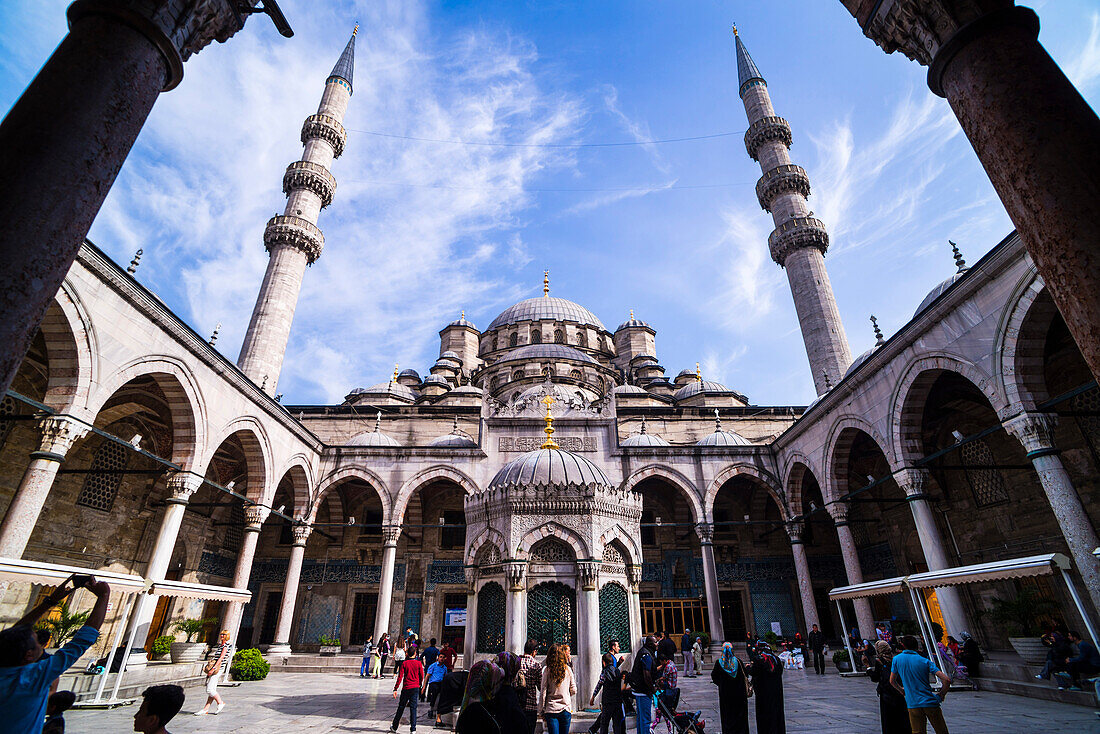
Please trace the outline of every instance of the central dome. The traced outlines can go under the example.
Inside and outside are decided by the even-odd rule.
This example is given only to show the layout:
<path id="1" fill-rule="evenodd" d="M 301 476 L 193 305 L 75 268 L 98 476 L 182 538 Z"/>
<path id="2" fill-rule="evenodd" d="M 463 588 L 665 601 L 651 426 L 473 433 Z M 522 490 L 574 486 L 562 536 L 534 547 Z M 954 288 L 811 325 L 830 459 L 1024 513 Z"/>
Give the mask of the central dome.
<path id="1" fill-rule="evenodd" d="M 519 302 L 506 309 L 491 322 L 486 331 L 488 331 L 525 321 L 537 321 L 546 320 L 574 322 L 594 326 L 603 331 L 607 331 L 601 321 L 588 309 L 574 302 L 556 297 L 542 296 L 527 299 Z"/>
<path id="2" fill-rule="evenodd" d="M 595 485 L 610 486 L 610 482 L 599 467 L 587 459 L 571 452 L 559 449 L 540 449 L 522 455 L 504 465 L 491 481 L 487 489 L 492 490 L 510 487 L 538 486 L 553 487 L 585 487 Z"/>

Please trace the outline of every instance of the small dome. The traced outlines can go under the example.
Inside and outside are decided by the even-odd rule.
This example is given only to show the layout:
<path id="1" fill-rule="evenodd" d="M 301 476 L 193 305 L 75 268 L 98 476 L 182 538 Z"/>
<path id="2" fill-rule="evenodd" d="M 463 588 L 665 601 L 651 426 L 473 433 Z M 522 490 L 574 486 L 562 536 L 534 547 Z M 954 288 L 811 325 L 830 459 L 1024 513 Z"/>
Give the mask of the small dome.
<path id="1" fill-rule="evenodd" d="M 435 375 L 429 375 L 423 379 L 422 386 L 433 385 L 438 385 L 447 389 L 451 389 L 451 383 L 441 376 Z"/>
<path id="2" fill-rule="evenodd" d="M 568 405 L 573 401 L 576 396 L 577 388 L 553 383 L 548 388 L 546 383 L 543 383 L 526 388 L 516 399 L 516 403 L 526 400 L 539 400 L 547 394 L 551 394 L 558 405 Z"/>
<path id="3" fill-rule="evenodd" d="M 405 369 L 398 374 L 398 378 L 405 377 L 410 377 L 415 378 L 418 383 L 420 380 L 420 375 L 416 370 L 412 369 Z"/>
<path id="4" fill-rule="evenodd" d="M 472 385 L 462 385 L 451 390 L 449 394 L 454 395 L 464 395 L 481 396 L 485 393 L 482 389 Z"/>
<path id="5" fill-rule="evenodd" d="M 675 386 L 666 379 L 662 378 L 660 379 L 656 379 L 646 383 L 645 388 L 647 391 L 662 390 L 672 391 Z"/>
<path id="6" fill-rule="evenodd" d="M 960 272 L 953 275 L 940 283 L 928 293 L 928 294 L 922 301 L 914 313 L 914 318 L 922 312 L 937 299 L 965 274 L 965 272 Z"/>
<path id="7" fill-rule="evenodd" d="M 504 354 L 498 363 L 517 361 L 531 361 L 543 359 L 577 361 L 592 364 L 597 364 L 596 360 L 584 353 L 572 347 L 566 345 L 553 343 L 543 343 L 523 346 L 510 350 Z"/>
<path id="8" fill-rule="evenodd" d="M 381 422 L 381 411 L 376 414 L 376 423 L 373 431 L 360 433 L 350 439 L 346 445 L 351 446 L 380 447 L 391 447 L 400 445 L 394 438 L 385 433 L 381 432 L 380 428 Z"/>
<path id="9" fill-rule="evenodd" d="M 522 455 L 504 465 L 491 481 L 488 490 L 525 486 L 566 487 L 585 487 L 593 485 L 610 486 L 610 482 L 600 468 L 584 457 L 561 449 L 540 449 Z"/>
<path id="10" fill-rule="evenodd" d="M 673 397 L 678 401 L 695 395 L 701 393 L 707 394 L 716 393 L 733 393 L 730 389 L 723 385 L 714 381 L 693 379 L 691 382 L 676 390 Z M 690 375 L 695 376 L 693 371 Z"/>
<path id="11" fill-rule="evenodd" d="M 631 436 L 621 442 L 620 446 L 627 447 L 641 447 L 664 446 L 670 446 L 669 442 L 662 438 L 648 433 L 645 418 L 643 417 L 639 433 Z"/>
<path id="12" fill-rule="evenodd" d="M 855 358 L 844 374 L 844 378 L 846 378 L 852 373 L 861 365 L 868 360 L 879 347 L 877 345 L 867 350 Z"/>
<path id="13" fill-rule="evenodd" d="M 651 329 L 650 325 L 643 321 L 634 318 L 633 311 L 631 311 L 630 318 L 622 323 L 617 327 L 616 332 L 629 328 L 644 328 Z"/>
<path id="14" fill-rule="evenodd" d="M 461 431 L 458 427 L 458 419 L 456 415 L 450 434 L 438 437 L 430 441 L 428 445 L 434 447 L 468 448 L 477 446 L 476 442 L 467 434 Z"/>
<path id="15" fill-rule="evenodd" d="M 698 375 L 692 370 L 685 368 L 679 372 L 676 376 L 677 379 L 683 377 L 689 377 L 694 378 Z"/>
<path id="16" fill-rule="evenodd" d="M 739 446 L 752 445 L 752 443 L 736 432 L 723 430 L 721 421 L 717 409 L 715 409 L 715 431 L 701 439 L 695 444 L 698 446 Z"/>
<path id="17" fill-rule="evenodd" d="M 407 386 L 396 382 L 389 382 L 387 383 L 379 383 L 368 388 L 363 392 L 374 394 L 381 394 L 394 396 L 410 400 L 416 400 L 419 396 L 418 392 Z"/>
<path id="18" fill-rule="evenodd" d="M 643 395 L 648 396 L 648 392 L 639 386 L 627 384 L 628 385 L 620 385 L 613 388 L 613 393 L 621 395 Z"/>
<path id="19" fill-rule="evenodd" d="M 606 332 L 604 325 L 591 311 L 571 301 L 556 297 L 542 296 L 527 299 L 507 308 L 491 322 L 487 330 L 491 331 L 499 327 L 510 325 L 525 321 L 537 321 L 546 320 L 574 322 L 595 327 Z"/>
<path id="20" fill-rule="evenodd" d="M 454 321 L 450 322 L 448 326 L 459 326 L 472 328 L 476 330 L 476 327 L 469 321 L 465 317 L 465 312 L 463 311 L 459 319 Z"/>
<path id="21" fill-rule="evenodd" d="M 461 362 L 461 359 L 458 354 L 450 350 L 448 350 L 443 352 L 437 360 L 438 361 L 444 359 L 452 359 Z"/>

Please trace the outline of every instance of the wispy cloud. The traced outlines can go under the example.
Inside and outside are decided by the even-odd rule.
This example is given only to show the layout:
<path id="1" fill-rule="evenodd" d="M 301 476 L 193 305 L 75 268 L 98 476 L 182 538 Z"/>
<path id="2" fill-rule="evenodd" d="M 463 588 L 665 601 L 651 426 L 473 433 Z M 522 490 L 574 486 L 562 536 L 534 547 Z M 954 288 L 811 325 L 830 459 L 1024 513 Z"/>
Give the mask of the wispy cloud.
<path id="1" fill-rule="evenodd" d="M 1076 87 L 1083 89 L 1089 88 L 1100 79 L 1100 12 L 1093 12 L 1090 17 L 1091 25 L 1090 32 L 1085 44 L 1075 59 L 1067 65 L 1065 70 L 1067 75 Z"/>
<path id="2" fill-rule="evenodd" d="M 603 100 L 606 109 L 617 122 L 631 135 L 635 142 L 644 143 L 641 147 L 645 150 L 654 166 L 663 173 L 668 174 L 669 167 L 657 145 L 647 142 L 654 139 L 648 123 L 629 116 L 623 111 L 619 102 L 618 91 L 614 86 L 606 85 L 604 89 Z"/>
<path id="3" fill-rule="evenodd" d="M 563 215 L 576 214 L 596 209 L 630 199 L 640 198 L 656 192 L 664 191 L 676 184 L 676 178 L 655 186 L 644 188 L 625 189 L 618 191 L 611 191 L 599 194 L 567 208 L 563 211 Z"/>

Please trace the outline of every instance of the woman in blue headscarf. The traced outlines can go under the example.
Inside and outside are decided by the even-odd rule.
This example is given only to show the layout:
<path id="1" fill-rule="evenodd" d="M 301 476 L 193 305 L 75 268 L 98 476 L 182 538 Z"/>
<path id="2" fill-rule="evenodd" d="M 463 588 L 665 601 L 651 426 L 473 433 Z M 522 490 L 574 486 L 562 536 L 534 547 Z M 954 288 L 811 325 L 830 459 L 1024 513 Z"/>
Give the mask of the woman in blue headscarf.
<path id="1" fill-rule="evenodd" d="M 749 734 L 748 709 L 748 698 L 751 693 L 744 667 L 735 655 L 731 643 L 727 642 L 723 645 L 721 657 L 716 661 L 711 675 L 712 681 L 718 688 L 722 734 Z"/>

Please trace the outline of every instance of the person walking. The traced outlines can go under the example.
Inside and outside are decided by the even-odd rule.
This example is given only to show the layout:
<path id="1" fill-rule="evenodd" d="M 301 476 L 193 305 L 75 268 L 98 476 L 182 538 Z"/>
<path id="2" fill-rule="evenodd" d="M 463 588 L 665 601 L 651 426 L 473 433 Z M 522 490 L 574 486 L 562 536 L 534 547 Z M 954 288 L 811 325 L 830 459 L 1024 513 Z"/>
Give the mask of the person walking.
<path id="1" fill-rule="evenodd" d="M 925 734 L 929 722 L 937 734 L 948 734 L 948 728 L 942 712 L 941 705 L 949 690 L 950 678 L 939 669 L 934 661 L 918 654 L 918 640 L 913 635 L 904 635 L 899 639 L 904 650 L 892 658 L 889 681 L 904 697 L 908 713 L 910 731 L 914 734 Z M 928 681 L 932 674 L 939 679 L 942 685 L 938 694 L 933 691 Z"/>
<path id="2" fill-rule="evenodd" d="M 766 641 L 758 640 L 755 647 L 749 647 L 750 669 L 753 689 L 757 697 L 756 706 L 756 722 L 758 734 L 785 734 L 785 720 L 782 677 L 783 665 Z"/>
<path id="3" fill-rule="evenodd" d="M 394 670 L 394 674 L 397 675 L 401 665 L 407 657 L 407 640 L 404 638 L 399 638 L 395 644 L 393 652 Z"/>
<path id="4" fill-rule="evenodd" d="M 457 659 L 457 651 L 450 643 L 446 643 L 442 650 L 439 653 L 439 659 L 447 668 L 449 672 L 453 672 Z"/>
<path id="5" fill-rule="evenodd" d="M 528 640 L 524 647 L 524 654 L 520 662 L 520 669 L 519 676 L 524 680 L 522 685 L 517 684 L 522 702 L 526 723 L 526 734 L 534 734 L 538 718 L 538 704 L 543 672 L 543 666 L 534 655 L 537 650 L 537 643 L 533 640 Z"/>
<path id="6" fill-rule="evenodd" d="M 959 634 L 962 639 L 962 650 L 958 657 L 959 661 L 966 666 L 969 677 L 980 677 L 980 663 L 984 661 L 984 656 L 976 640 L 967 632 L 964 631 Z"/>
<path id="7" fill-rule="evenodd" d="M 417 721 L 417 707 L 419 694 L 424 678 L 424 670 L 422 662 L 414 657 L 410 657 L 401 661 L 396 671 L 396 678 L 393 693 L 394 698 L 398 699 L 398 706 L 389 731 L 397 732 L 402 716 L 407 706 L 409 710 L 410 731 L 415 732 Z"/>
<path id="8" fill-rule="evenodd" d="M 696 636 L 691 649 L 694 666 L 694 673 L 692 677 L 698 677 L 699 673 L 702 669 L 704 658 L 704 649 L 701 636 Z"/>
<path id="9" fill-rule="evenodd" d="M 360 677 L 365 677 L 370 674 L 370 670 L 372 661 L 372 656 L 374 648 L 373 640 L 373 636 L 368 636 L 364 644 L 362 661 L 360 671 Z"/>
<path id="10" fill-rule="evenodd" d="M 436 711 L 436 703 L 441 685 L 442 681 L 448 672 L 445 666 L 437 660 L 427 667 L 425 674 L 425 680 L 422 690 L 422 698 L 426 697 L 429 707 L 429 714 L 435 716 L 435 722 L 438 726 L 441 722 L 440 716 Z"/>
<path id="11" fill-rule="evenodd" d="M 383 633 L 378 645 L 379 651 L 379 661 L 378 674 L 374 676 L 377 678 L 384 678 L 387 661 L 391 651 L 391 645 L 388 633 Z"/>
<path id="12" fill-rule="evenodd" d="M 684 678 L 690 678 L 696 677 L 696 672 L 693 651 L 693 642 L 690 629 L 685 629 L 684 633 L 681 639 L 680 648 L 684 669 Z"/>
<path id="13" fill-rule="evenodd" d="M 824 636 L 817 624 L 814 624 L 807 638 L 807 643 L 812 653 L 815 674 L 820 675 L 825 675 L 825 658 L 824 654 L 825 642 Z"/>
<path id="14" fill-rule="evenodd" d="M 195 715 L 205 715 L 210 713 L 209 709 L 212 703 L 217 703 L 217 707 L 213 713 L 218 714 L 224 709 L 225 703 L 217 691 L 218 680 L 229 663 L 230 649 L 229 641 L 230 637 L 228 630 L 222 630 L 219 637 L 219 645 L 211 651 L 212 659 L 208 660 L 203 672 L 206 676 L 206 682 L 205 686 L 207 697 L 204 707 L 199 711 L 195 712 Z"/>
<path id="15" fill-rule="evenodd" d="M 504 677 L 503 671 L 493 662 L 482 660 L 474 664 L 470 671 L 459 715 L 455 725 L 455 733 L 460 734 L 503 734 L 502 729 L 492 714 L 491 705 Z"/>
<path id="16" fill-rule="evenodd" d="M 882 734 L 910 734 L 910 723 L 904 697 L 890 683 L 891 666 L 894 653 L 889 642 L 879 640 L 875 644 L 877 654 L 874 666 L 870 672 L 870 679 L 878 684 L 876 690 L 879 700 L 880 722 Z"/>
<path id="17" fill-rule="evenodd" d="M 520 657 L 511 652 L 503 651 L 497 655 L 495 662 L 497 666 L 503 673 L 503 678 L 490 707 L 492 715 L 504 734 L 520 734 L 526 731 L 527 721 L 516 684 L 520 671 L 521 661 Z"/>
<path id="18" fill-rule="evenodd" d="M 623 705 L 623 673 L 619 670 L 614 654 L 609 652 L 602 657 L 603 669 L 590 699 L 589 705 L 594 707 L 596 695 L 602 691 L 600 710 L 600 714 L 597 720 L 599 734 L 608 734 L 609 726 L 613 734 L 625 734 L 625 713 Z"/>
<path id="19" fill-rule="evenodd" d="M 568 734 L 572 717 L 573 697 L 577 691 L 573 672 L 569 665 L 567 648 L 556 644 L 551 646 L 547 654 L 541 685 L 539 711 L 542 715 L 547 734 Z"/>
<path id="20" fill-rule="evenodd" d="M 656 660 L 654 656 L 657 651 L 658 644 L 654 636 L 646 636 L 641 648 L 635 656 L 632 665 L 629 683 L 635 703 L 637 727 L 638 734 L 650 734 L 652 726 L 653 704 L 652 697 L 655 691 Z"/>
<path id="21" fill-rule="evenodd" d="M 726 642 L 723 646 L 721 657 L 715 662 L 711 675 L 712 682 L 718 687 L 719 708 L 721 725 L 721 734 L 749 734 L 748 707 L 748 698 L 753 694 L 744 668 L 734 653 L 732 643 Z"/>

